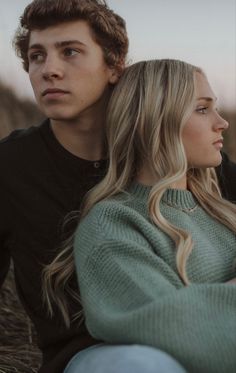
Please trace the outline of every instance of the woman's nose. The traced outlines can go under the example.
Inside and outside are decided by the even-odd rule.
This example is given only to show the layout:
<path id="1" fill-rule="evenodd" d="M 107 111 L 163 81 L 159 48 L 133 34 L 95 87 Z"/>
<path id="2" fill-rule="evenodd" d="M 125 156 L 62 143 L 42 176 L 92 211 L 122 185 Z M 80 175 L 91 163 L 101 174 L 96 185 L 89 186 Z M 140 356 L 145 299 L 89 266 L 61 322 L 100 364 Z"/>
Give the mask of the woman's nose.
<path id="1" fill-rule="evenodd" d="M 217 118 L 215 126 L 216 129 L 219 130 L 224 131 L 228 129 L 229 125 L 228 121 L 225 120 L 221 115 L 217 113 Z"/>

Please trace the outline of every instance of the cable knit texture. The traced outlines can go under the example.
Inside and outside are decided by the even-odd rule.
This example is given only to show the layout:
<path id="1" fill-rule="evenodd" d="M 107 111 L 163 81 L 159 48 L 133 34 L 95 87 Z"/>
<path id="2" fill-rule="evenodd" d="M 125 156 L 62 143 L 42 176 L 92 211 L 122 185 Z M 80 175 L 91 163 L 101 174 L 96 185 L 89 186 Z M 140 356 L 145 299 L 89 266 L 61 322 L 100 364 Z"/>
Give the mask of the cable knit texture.
<path id="1" fill-rule="evenodd" d="M 213 219 L 202 209 L 189 191 L 169 189 L 165 193 L 161 202 L 161 211 L 170 222 L 190 232 L 194 243 L 194 248 L 187 262 L 187 273 L 191 284 L 185 287 L 177 272 L 176 263 L 176 247 L 168 236 L 151 222 L 148 215 L 147 205 L 150 188 L 135 183 L 128 191 L 109 200 L 98 203 L 82 221 L 77 231 L 75 242 L 75 257 L 83 305 L 88 329 L 94 337 L 109 343 L 136 344 L 150 345 L 165 351 L 177 359 L 189 372 L 204 373 L 236 373 L 236 286 L 224 283 L 236 276 L 235 262 L 236 254 L 236 237 L 230 230 Z"/>

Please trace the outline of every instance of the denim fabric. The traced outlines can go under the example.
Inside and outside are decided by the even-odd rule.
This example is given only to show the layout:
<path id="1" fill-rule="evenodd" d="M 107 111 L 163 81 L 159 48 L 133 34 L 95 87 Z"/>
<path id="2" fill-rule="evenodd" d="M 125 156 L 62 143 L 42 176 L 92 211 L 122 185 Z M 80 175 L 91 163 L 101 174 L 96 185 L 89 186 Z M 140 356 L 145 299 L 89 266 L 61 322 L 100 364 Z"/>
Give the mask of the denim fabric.
<path id="1" fill-rule="evenodd" d="M 186 373 L 186 370 L 173 358 L 166 353 L 160 350 L 151 347 L 139 345 L 115 345 L 97 344 L 99 345 L 92 346 L 76 354 L 71 360 L 64 371 L 64 373 Z"/>

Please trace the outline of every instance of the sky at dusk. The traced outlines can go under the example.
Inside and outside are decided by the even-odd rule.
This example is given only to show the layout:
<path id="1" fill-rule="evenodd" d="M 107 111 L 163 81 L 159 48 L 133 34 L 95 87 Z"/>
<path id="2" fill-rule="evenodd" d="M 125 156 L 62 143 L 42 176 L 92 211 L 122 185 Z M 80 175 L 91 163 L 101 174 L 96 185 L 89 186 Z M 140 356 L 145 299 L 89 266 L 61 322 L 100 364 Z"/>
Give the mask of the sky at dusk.
<path id="1" fill-rule="evenodd" d="M 207 74 L 210 82 L 219 100 L 219 105 L 228 108 L 236 108 L 236 0 L 145 0 L 107 0 L 108 4 L 126 20 L 130 43 L 130 48 L 128 60 L 130 63 L 145 59 L 164 58 L 174 58 L 186 61 L 202 67 Z M 11 47 L 11 40 L 18 23 L 18 19 L 25 7 L 30 1 L 26 0 L 0 0 L 0 80 L 13 87 L 20 96 L 34 97 L 26 74 L 23 70 Z"/>

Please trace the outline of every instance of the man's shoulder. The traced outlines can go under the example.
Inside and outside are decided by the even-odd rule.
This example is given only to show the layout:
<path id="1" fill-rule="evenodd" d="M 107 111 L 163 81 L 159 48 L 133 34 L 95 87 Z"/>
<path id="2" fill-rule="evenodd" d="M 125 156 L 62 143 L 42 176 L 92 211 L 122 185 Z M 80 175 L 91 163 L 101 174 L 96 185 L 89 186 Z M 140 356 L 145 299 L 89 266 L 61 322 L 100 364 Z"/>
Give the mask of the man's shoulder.
<path id="1" fill-rule="evenodd" d="M 226 172 L 230 170 L 231 171 L 232 171 L 236 172 L 236 163 L 231 160 L 226 153 L 222 153 L 222 162 L 220 167 L 219 165 L 219 170 L 223 171 L 227 171 Z"/>
<path id="2" fill-rule="evenodd" d="M 11 170 L 22 167 L 22 165 L 26 165 L 29 161 L 38 157 L 40 152 L 40 144 L 42 143 L 40 131 L 41 126 L 33 126 L 28 128 L 15 130 L 6 137 L 0 140 L 0 173 L 7 175 Z"/>
<path id="3" fill-rule="evenodd" d="M 13 131 L 6 137 L 0 140 L 0 152 L 2 148 L 3 149 L 7 148 L 7 149 L 15 144 L 19 143 L 20 142 L 27 142 L 29 138 L 30 138 L 38 131 L 38 127 L 34 126 L 31 127 L 22 129 L 17 129 Z"/>
<path id="4" fill-rule="evenodd" d="M 0 159 L 10 161 L 11 158 L 27 156 L 30 152 L 31 154 L 37 146 L 41 141 L 41 128 L 46 126 L 46 121 L 41 124 L 37 126 L 32 126 L 27 128 L 21 129 L 17 129 L 12 132 L 6 137 L 0 140 Z"/>
<path id="5" fill-rule="evenodd" d="M 219 182 L 223 196 L 227 199 L 235 203 L 236 203 L 236 163 L 232 162 L 229 158 L 224 152 L 222 155 L 222 162 L 221 164 L 216 170 Z"/>

